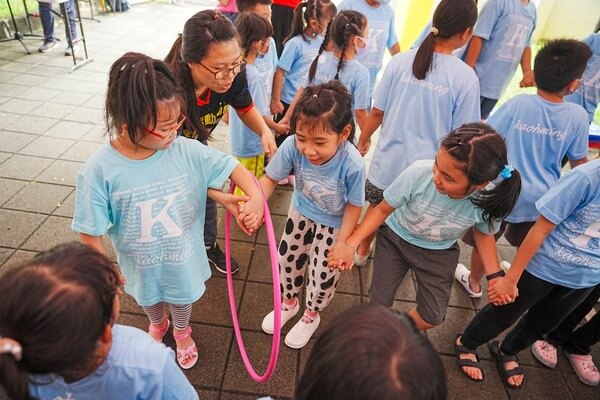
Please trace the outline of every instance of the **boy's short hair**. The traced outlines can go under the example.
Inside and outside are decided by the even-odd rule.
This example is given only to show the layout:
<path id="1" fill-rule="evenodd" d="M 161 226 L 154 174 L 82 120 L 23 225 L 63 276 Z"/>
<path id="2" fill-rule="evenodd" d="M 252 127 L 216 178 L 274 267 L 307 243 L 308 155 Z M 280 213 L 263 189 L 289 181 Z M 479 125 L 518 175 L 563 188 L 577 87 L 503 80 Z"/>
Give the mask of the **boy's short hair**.
<path id="1" fill-rule="evenodd" d="M 294 400 L 322 399 L 337 400 L 425 399 L 442 400 L 447 398 L 446 377 L 441 359 L 427 338 L 417 330 L 411 318 L 405 314 L 399 313 L 377 304 L 363 304 L 347 310 L 337 316 L 334 321 L 321 335 L 314 346 L 296 388 Z"/>
<path id="2" fill-rule="evenodd" d="M 254 7 L 259 4 L 266 5 L 272 5 L 272 0 L 237 0 L 237 7 L 240 13 L 245 12 L 247 12 Z"/>
<path id="3" fill-rule="evenodd" d="M 537 88 L 552 93 L 560 92 L 566 88 L 568 84 L 577 79 L 581 78 L 584 72 L 588 61 L 592 55 L 590 48 L 584 43 L 573 39 L 557 39 L 549 41 L 540 49 L 535 58 L 534 67 L 534 74 Z"/>

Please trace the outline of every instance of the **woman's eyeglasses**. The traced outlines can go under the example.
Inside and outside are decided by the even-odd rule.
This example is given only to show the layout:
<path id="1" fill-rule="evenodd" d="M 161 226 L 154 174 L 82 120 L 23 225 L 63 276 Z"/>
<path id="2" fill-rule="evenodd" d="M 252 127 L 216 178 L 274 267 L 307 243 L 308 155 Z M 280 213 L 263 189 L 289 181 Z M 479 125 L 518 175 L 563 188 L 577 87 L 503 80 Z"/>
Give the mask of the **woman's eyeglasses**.
<path id="1" fill-rule="evenodd" d="M 232 73 L 234 77 L 241 72 L 246 68 L 247 63 L 242 57 L 242 61 L 235 65 L 230 68 L 225 68 L 217 70 L 213 70 L 206 66 L 200 62 L 199 63 L 201 66 L 211 73 L 212 73 L 215 80 L 226 80 Z"/>
<path id="2" fill-rule="evenodd" d="M 183 115 L 182 115 L 176 124 L 170 128 L 165 129 L 156 131 L 157 130 L 150 130 L 146 128 L 144 128 L 145 132 L 161 139 L 164 139 L 170 136 L 173 132 L 177 132 L 181 127 L 185 121 L 187 116 Z"/>

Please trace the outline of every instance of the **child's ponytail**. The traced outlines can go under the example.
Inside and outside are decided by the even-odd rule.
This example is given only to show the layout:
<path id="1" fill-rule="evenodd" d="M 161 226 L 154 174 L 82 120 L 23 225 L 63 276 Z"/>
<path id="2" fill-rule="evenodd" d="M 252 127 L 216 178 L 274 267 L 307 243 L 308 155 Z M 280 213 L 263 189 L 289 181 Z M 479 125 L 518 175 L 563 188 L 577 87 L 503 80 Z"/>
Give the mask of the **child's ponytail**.
<path id="1" fill-rule="evenodd" d="M 317 67 L 319 58 L 327 47 L 329 43 L 331 36 L 331 28 L 333 20 L 328 24 L 323 42 L 321 44 L 317 55 L 311 64 L 309 69 L 309 73 L 308 77 L 310 82 L 312 82 L 316 74 Z"/>
<path id="2" fill-rule="evenodd" d="M 416 78 L 421 80 L 426 78 L 427 73 L 432 69 L 436 41 L 438 38 L 447 39 L 470 28 L 473 28 L 477 18 L 477 6 L 475 0 L 442 0 L 434 12 L 431 31 L 426 37 L 419 47 L 414 59 L 412 69 L 413 74 Z"/>
<path id="3" fill-rule="evenodd" d="M 482 123 L 469 123 L 463 125 L 455 130 L 443 139 L 441 147 L 461 165 L 471 185 L 479 185 L 490 182 L 494 187 L 481 189 L 470 199 L 474 204 L 483 210 L 483 218 L 490 225 L 495 221 L 500 221 L 509 215 L 517 201 L 521 190 L 521 178 L 519 172 L 508 165 L 506 145 L 502 137 L 489 125 Z"/>
<path id="4" fill-rule="evenodd" d="M 8 352 L 6 353 L 0 353 L 0 386 L 3 388 L 10 399 L 14 399 L 33 400 L 34 398 L 30 396 L 29 391 L 30 376 L 27 370 L 23 368 L 20 362 L 15 355 Z M 0 338 L 0 342 L 1 344 L 4 338 Z"/>
<path id="5" fill-rule="evenodd" d="M 294 9 L 293 16 L 290 33 L 283 41 L 284 44 L 292 38 L 299 35 L 303 34 L 305 27 L 304 14 L 304 10 L 308 8 L 308 1 L 298 3 L 298 6 Z M 314 2 L 317 0 L 311 0 Z M 308 23 L 308 21 L 305 22 Z"/>

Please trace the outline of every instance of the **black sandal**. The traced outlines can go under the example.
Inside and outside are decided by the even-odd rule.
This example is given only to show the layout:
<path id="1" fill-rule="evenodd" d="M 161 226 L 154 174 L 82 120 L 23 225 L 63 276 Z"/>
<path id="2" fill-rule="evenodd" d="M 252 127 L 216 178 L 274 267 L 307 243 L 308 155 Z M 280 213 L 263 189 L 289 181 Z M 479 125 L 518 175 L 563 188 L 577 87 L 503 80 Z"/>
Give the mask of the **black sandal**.
<path id="1" fill-rule="evenodd" d="M 494 358 L 496 366 L 501 378 L 503 384 L 509 388 L 514 389 L 519 389 L 523 386 L 524 380 L 522 381 L 521 385 L 517 385 L 511 384 L 507 379 L 511 377 L 517 375 L 524 375 L 524 370 L 519 366 L 509 370 L 505 369 L 504 364 L 507 362 L 513 361 L 518 362 L 518 359 L 516 355 L 506 355 L 502 353 L 499 347 L 499 343 L 496 339 L 488 344 L 489 351 Z"/>
<path id="2" fill-rule="evenodd" d="M 458 334 L 455 339 L 454 344 L 456 359 L 456 363 L 462 373 L 470 379 L 476 382 L 482 382 L 485 377 L 484 372 L 479 359 L 477 352 L 469 349 L 462 345 L 457 344 L 458 340 L 462 335 Z M 470 376 L 462 367 L 471 367 L 476 368 L 480 370 L 482 374 L 482 379 L 476 379 Z M 461 359 L 459 355 L 465 355 L 463 354 L 475 355 L 476 361 L 474 361 L 467 359 Z"/>

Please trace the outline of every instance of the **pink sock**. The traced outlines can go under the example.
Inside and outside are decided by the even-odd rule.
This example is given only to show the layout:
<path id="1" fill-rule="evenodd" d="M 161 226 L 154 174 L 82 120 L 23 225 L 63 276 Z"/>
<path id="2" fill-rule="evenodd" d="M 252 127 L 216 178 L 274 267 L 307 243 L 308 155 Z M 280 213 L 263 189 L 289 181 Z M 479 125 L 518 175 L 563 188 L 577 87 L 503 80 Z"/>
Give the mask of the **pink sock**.
<path id="1" fill-rule="evenodd" d="M 288 299 L 287 298 L 283 300 L 282 305 L 285 310 L 286 311 L 287 311 L 295 307 L 297 303 L 297 299 L 296 298 Z"/>

